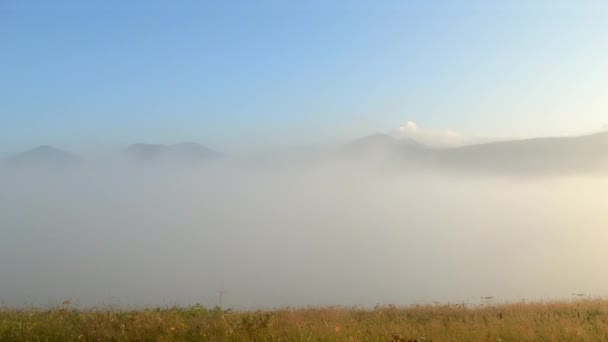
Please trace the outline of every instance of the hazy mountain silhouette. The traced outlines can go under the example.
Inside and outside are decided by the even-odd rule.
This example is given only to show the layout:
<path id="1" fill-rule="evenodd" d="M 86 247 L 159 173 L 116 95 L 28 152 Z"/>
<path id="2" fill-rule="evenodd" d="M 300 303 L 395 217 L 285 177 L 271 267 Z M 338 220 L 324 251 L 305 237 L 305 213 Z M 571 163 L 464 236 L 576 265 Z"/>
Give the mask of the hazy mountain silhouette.
<path id="1" fill-rule="evenodd" d="M 149 144 L 139 143 L 131 145 L 125 151 L 128 157 L 133 160 L 139 162 L 162 161 L 185 162 L 200 162 L 212 160 L 219 158 L 220 154 L 213 150 L 199 144 L 187 142 L 173 145 Z"/>
<path id="2" fill-rule="evenodd" d="M 10 157 L 6 160 L 6 164 L 10 166 L 58 166 L 63 167 L 77 164 L 83 161 L 80 157 L 70 152 L 64 151 L 48 145 L 43 145 Z"/>
<path id="3" fill-rule="evenodd" d="M 364 137 L 344 145 L 340 150 L 340 154 L 360 158 L 382 158 L 406 162 L 440 170 L 447 170 L 454 169 L 468 171 L 501 174 L 537 175 L 542 174 L 559 174 L 579 172 L 589 172 L 608 171 L 608 131 L 596 134 L 573 137 L 553 137 L 503 141 L 471 145 L 453 148 L 431 148 L 409 139 L 400 139 L 384 134 L 376 134 Z"/>
<path id="4" fill-rule="evenodd" d="M 585 171 L 597 171 L 608 170 L 608 131 L 591 135 L 572 137 L 552 137 L 505 141 L 466 146 L 457 148 L 440 150 L 435 151 L 435 160 L 443 166 L 450 166 L 465 169 L 473 169 L 481 171 L 498 171 L 528 173 L 567 173 Z"/>
<path id="5" fill-rule="evenodd" d="M 573 137 L 552 137 L 504 141 L 440 149 L 428 147 L 411 139 L 398 138 L 385 134 L 374 134 L 355 140 L 329 152 L 319 152 L 323 159 L 308 157 L 304 159 L 310 161 L 343 158 L 365 163 L 370 163 L 381 160 L 388 160 L 436 170 L 458 170 L 496 174 L 536 175 L 573 173 L 580 172 L 608 172 L 608 131 L 596 134 Z M 159 161 L 171 164 L 186 164 L 199 163 L 218 159 L 222 156 L 216 151 L 195 143 L 185 143 L 169 145 L 137 143 L 128 147 L 125 152 L 130 160 L 138 162 L 150 162 Z M 37 166 L 67 166 L 77 164 L 83 160 L 72 153 L 49 146 L 40 146 L 6 159 L 6 164 L 16 166 L 32 165 Z M 290 160 L 298 160 L 299 156 L 295 153 Z"/>

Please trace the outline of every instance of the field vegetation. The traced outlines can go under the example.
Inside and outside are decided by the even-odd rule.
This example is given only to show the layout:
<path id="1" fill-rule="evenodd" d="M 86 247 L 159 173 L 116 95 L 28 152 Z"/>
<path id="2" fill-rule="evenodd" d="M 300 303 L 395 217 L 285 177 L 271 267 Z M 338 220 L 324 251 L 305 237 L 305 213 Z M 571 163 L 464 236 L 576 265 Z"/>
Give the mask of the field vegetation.
<path id="1" fill-rule="evenodd" d="M 599 299 L 573 301 L 499 304 L 473 305 L 430 305 L 399 308 L 394 306 L 380 306 L 372 309 L 333 307 L 288 308 L 272 310 L 248 311 L 215 308 L 209 309 L 199 305 L 185 308 L 177 307 L 124 310 L 108 308 L 98 309 L 78 309 L 66 304 L 50 309 L 20 309 L 6 308 L 0 309 L 0 341 L 395 341 L 608 341 L 608 301 Z"/>

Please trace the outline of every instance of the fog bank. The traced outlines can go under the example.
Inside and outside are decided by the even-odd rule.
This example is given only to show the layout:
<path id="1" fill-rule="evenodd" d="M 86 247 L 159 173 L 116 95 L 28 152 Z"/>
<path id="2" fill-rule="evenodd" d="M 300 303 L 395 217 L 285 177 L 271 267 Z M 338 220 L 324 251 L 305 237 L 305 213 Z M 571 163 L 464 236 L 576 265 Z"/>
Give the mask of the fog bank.
<path id="1" fill-rule="evenodd" d="M 608 254 L 606 225 L 608 177 L 574 176 L 515 180 L 413 171 L 399 165 L 367 166 L 350 162 L 264 164 L 223 162 L 193 167 L 165 167 L 116 163 L 88 165 L 72 169 L 1 170 L 0 175 L 0 304 L 17 306 L 57 304 L 70 297 L 78 306 L 103 305 L 142 306 L 200 303 L 209 306 L 218 305 L 218 291 L 224 289 L 223 306 L 242 308 L 274 307 L 278 306 L 408 304 L 434 302 L 478 302 L 481 296 L 494 296 L 496 301 L 569 297 L 573 292 L 600 296 L 606 293 Z"/>

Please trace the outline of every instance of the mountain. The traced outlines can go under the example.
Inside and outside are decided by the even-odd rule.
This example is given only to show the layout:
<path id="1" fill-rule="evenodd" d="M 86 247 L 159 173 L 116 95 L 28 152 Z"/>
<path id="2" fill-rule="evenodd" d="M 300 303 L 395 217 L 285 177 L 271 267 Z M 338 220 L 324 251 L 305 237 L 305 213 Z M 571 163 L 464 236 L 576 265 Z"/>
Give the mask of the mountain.
<path id="1" fill-rule="evenodd" d="M 340 155 L 358 159 L 377 159 L 403 162 L 410 166 L 416 165 L 430 170 L 458 170 L 470 172 L 511 175 L 543 175 L 588 172 L 608 172 L 608 131 L 596 134 L 573 137 L 553 137 L 502 141 L 451 148 L 432 148 L 408 139 L 400 139 L 384 134 L 376 134 L 364 137 L 342 146 L 339 151 Z"/>
<path id="2" fill-rule="evenodd" d="M 7 165 L 12 166 L 45 166 L 62 167 L 74 165 L 83 162 L 81 158 L 70 152 L 64 151 L 48 145 L 44 145 L 21 153 L 11 157 L 6 160 Z"/>
<path id="3" fill-rule="evenodd" d="M 442 166 L 481 171 L 527 173 L 531 174 L 542 173 L 568 173 L 586 171 L 608 171 L 608 131 L 591 135 L 572 137 L 555 137 L 505 141 L 466 146 L 457 148 L 440 150 L 436 150 L 434 160 Z"/>
<path id="4" fill-rule="evenodd" d="M 216 159 L 220 157 L 219 153 L 199 144 L 187 142 L 173 145 L 149 144 L 138 143 L 130 146 L 125 151 L 128 157 L 135 161 L 141 162 L 160 161 L 189 162 L 187 163 L 208 161 Z"/>
<path id="5" fill-rule="evenodd" d="M 452 148 L 437 149 L 428 147 L 411 139 L 394 137 L 386 134 L 373 134 L 348 143 L 336 149 L 318 151 L 307 156 L 304 160 L 310 161 L 327 160 L 351 160 L 361 165 L 370 164 L 379 161 L 397 162 L 408 167 L 416 167 L 421 170 L 457 170 L 495 174 L 514 175 L 535 175 L 568 174 L 584 172 L 608 172 L 608 131 L 590 135 L 571 137 L 551 137 L 493 142 Z M 169 145 L 139 143 L 130 146 L 124 151 L 129 159 L 138 162 L 166 162 L 170 164 L 193 164 L 215 160 L 221 157 L 219 153 L 204 146 L 194 143 L 185 143 Z M 15 166 L 68 166 L 77 164 L 83 160 L 74 154 L 51 146 L 41 146 L 8 158 L 5 164 Z M 295 156 L 292 150 L 289 155 L 297 161 L 302 155 Z"/>

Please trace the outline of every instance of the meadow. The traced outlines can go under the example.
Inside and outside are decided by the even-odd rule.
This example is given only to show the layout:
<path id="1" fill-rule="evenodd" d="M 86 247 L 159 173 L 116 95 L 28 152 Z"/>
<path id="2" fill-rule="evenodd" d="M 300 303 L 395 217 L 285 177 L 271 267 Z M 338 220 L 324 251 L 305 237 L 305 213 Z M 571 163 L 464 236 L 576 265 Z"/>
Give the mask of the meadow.
<path id="1" fill-rule="evenodd" d="M 6 308 L 0 309 L 0 341 L 395 341 L 608 341 L 608 301 L 601 299 L 546 302 L 474 305 L 430 305 L 405 307 L 383 306 L 368 309 L 360 308 L 330 307 L 288 308 L 272 310 L 246 311 L 216 308 L 208 309 L 203 306 L 155 308 L 135 310 L 125 310 L 108 308 L 96 309 L 78 309 L 66 304 L 50 309 L 22 309 Z"/>

